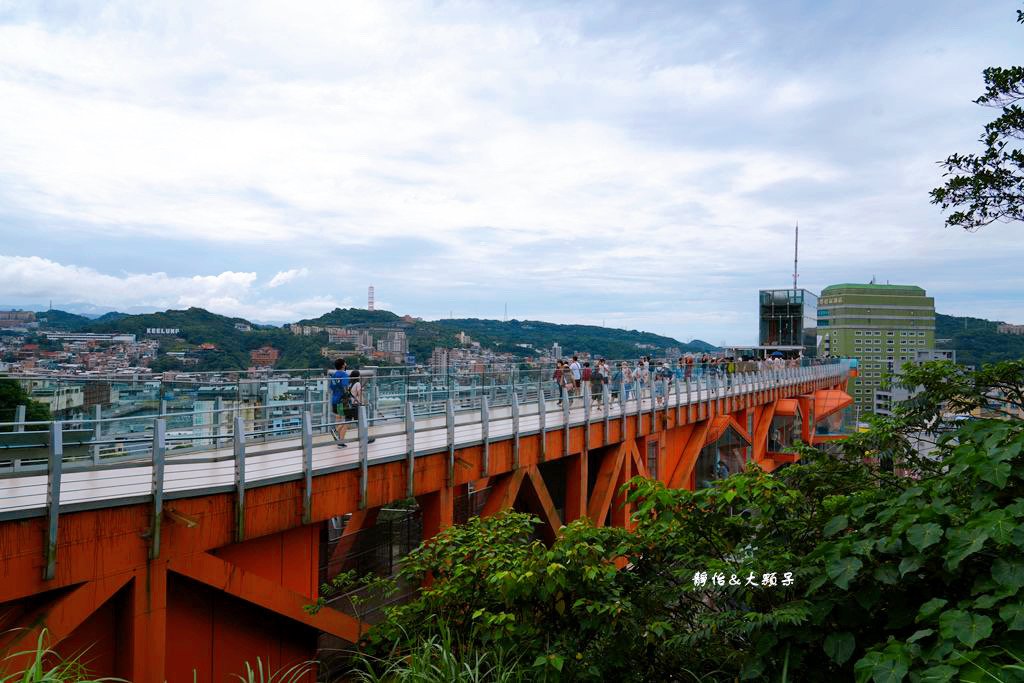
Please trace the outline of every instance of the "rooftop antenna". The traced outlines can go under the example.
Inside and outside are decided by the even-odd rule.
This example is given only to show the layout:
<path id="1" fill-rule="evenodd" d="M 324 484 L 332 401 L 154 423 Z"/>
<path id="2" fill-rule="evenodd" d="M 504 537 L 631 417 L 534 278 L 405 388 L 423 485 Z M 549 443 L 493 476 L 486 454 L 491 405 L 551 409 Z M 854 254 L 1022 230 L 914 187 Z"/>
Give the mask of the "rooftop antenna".
<path id="1" fill-rule="evenodd" d="M 798 288 L 798 252 L 799 230 L 799 225 L 797 220 L 795 230 L 794 257 L 793 286 L 794 292 L 796 292 Z"/>
<path id="2" fill-rule="evenodd" d="M 368 308 L 367 310 L 371 311 L 375 310 L 374 307 L 374 288 L 371 284 L 368 289 Z"/>

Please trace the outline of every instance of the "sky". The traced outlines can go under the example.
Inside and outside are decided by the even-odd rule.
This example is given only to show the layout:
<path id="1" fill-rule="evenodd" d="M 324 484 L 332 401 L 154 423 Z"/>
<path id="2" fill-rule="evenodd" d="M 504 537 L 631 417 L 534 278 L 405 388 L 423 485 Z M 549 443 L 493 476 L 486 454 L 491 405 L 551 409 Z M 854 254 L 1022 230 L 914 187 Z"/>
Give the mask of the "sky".
<path id="1" fill-rule="evenodd" d="M 923 286 L 942 312 L 1024 323 L 1024 226 L 995 224 L 973 234 L 947 228 L 927 192 L 942 182 L 938 161 L 955 152 L 976 151 L 981 127 L 995 114 L 971 102 L 981 93 L 983 68 L 1024 62 L 1024 29 L 1015 22 L 1016 1 L 600 2 L 216 2 L 0 2 L 0 304 L 135 311 L 196 306 L 261 322 L 288 322 L 346 306 L 366 307 L 367 285 L 375 285 L 377 307 L 424 317 L 518 318 L 615 326 L 716 343 L 755 342 L 757 289 L 792 286 L 794 223 L 800 223 L 800 285 L 816 292 L 834 283 L 878 281 Z"/>

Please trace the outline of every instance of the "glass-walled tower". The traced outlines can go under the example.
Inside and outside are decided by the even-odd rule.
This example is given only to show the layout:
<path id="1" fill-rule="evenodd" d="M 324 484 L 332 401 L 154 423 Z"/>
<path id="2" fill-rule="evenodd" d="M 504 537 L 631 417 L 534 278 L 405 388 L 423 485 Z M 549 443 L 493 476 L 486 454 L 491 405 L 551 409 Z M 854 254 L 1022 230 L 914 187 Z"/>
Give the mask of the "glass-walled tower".
<path id="1" fill-rule="evenodd" d="M 804 346 L 804 355 L 810 357 L 816 355 L 817 335 L 818 296 L 805 289 L 774 289 L 759 291 L 759 346 Z"/>

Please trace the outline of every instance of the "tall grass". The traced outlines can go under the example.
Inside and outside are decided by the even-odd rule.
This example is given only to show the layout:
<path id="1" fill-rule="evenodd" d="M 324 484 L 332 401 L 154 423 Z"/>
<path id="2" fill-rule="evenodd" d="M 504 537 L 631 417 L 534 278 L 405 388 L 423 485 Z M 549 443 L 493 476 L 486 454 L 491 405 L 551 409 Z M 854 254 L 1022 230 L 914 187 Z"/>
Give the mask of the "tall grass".
<path id="1" fill-rule="evenodd" d="M 245 671 L 242 675 L 234 674 L 235 678 L 242 683 L 298 683 L 304 680 L 309 673 L 315 673 L 317 664 L 311 661 L 304 662 L 272 672 L 268 669 L 264 670 L 264 665 L 261 659 L 257 657 L 255 669 L 246 661 L 245 666 Z"/>
<path id="2" fill-rule="evenodd" d="M 81 661 L 81 655 L 65 659 L 47 646 L 48 631 L 44 629 L 40 632 L 35 649 L 15 653 L 7 656 L 0 664 L 0 683 L 111 683 L 115 682 L 128 683 L 122 679 L 110 678 L 91 678 L 88 669 Z M 6 672 L 12 659 L 27 656 L 31 657 L 31 663 L 21 670 L 11 673 Z"/>
<path id="3" fill-rule="evenodd" d="M 534 680 L 535 676 L 529 676 L 519 659 L 497 650 L 480 651 L 475 649 L 465 650 L 459 646 L 447 628 L 442 627 L 439 633 L 420 643 L 419 647 L 404 654 L 397 653 L 385 660 L 359 654 L 355 661 L 356 668 L 350 675 L 352 680 L 362 683 L 517 683 L 528 680 Z"/>

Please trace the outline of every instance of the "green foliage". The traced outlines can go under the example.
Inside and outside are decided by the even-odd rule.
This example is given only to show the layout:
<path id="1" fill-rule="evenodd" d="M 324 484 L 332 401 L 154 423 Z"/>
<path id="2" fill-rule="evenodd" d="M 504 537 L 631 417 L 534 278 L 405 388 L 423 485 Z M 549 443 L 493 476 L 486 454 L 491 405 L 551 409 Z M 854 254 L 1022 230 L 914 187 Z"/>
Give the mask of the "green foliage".
<path id="1" fill-rule="evenodd" d="M 936 338 L 951 340 L 943 347 L 957 350 L 957 362 L 978 367 L 985 363 L 994 363 L 1003 361 L 1024 359 L 1024 336 L 997 333 L 997 322 L 969 317 L 960 317 L 936 314 Z"/>
<path id="2" fill-rule="evenodd" d="M 45 404 L 33 400 L 17 380 L 0 378 L 0 422 L 13 422 L 16 417 L 16 408 L 20 405 L 26 405 L 26 420 L 31 422 L 36 421 L 50 421 L 50 412 Z M 1 427 L 0 431 L 10 431 L 11 427 Z"/>
<path id="3" fill-rule="evenodd" d="M 309 673 L 316 673 L 316 662 L 303 662 L 282 668 L 273 672 L 269 668 L 265 669 L 263 661 L 257 657 L 255 668 L 246 661 L 244 674 L 234 674 L 233 677 L 242 683 L 297 683 L 308 680 Z"/>
<path id="4" fill-rule="evenodd" d="M 985 150 L 979 154 L 952 154 L 943 163 L 945 184 L 931 191 L 932 203 L 940 206 L 945 211 L 953 209 L 946 219 L 946 226 L 975 230 L 997 221 L 1024 221 L 1024 152 L 1019 144 L 1024 137 L 1024 109 L 1019 105 L 1024 99 L 1024 67 L 1017 66 L 1007 68 L 991 67 L 984 70 L 985 92 L 975 102 L 982 105 L 1000 109 L 1000 115 L 986 125 L 980 138 Z M 1017 10 L 1017 22 L 1024 24 L 1024 11 Z"/>
<path id="5" fill-rule="evenodd" d="M 474 683 L 486 681 L 490 683 L 514 683 L 527 680 L 525 671 L 518 659 L 495 647 L 486 650 L 467 648 L 455 640 L 450 629 L 442 621 L 437 628 L 437 632 L 418 643 L 404 657 L 378 658 L 365 654 L 359 656 L 356 669 L 349 677 L 361 683 L 394 683 L 408 681 L 416 681 L 420 683 Z"/>
<path id="6" fill-rule="evenodd" d="M 978 406 L 995 386 L 1016 402 L 1024 389 L 1024 362 L 987 366 L 971 374 L 947 363 L 928 364 L 908 372 L 908 380 L 924 388 L 911 404 L 843 444 L 838 455 L 801 447 L 802 464 L 768 474 L 754 467 L 696 492 L 666 489 L 661 483 L 638 479 L 628 484 L 636 529 L 595 528 L 581 520 L 568 525 L 550 549 L 537 540 L 532 516 L 510 513 L 448 529 L 410 555 L 402 566 L 403 579 L 414 582 L 429 574 L 433 581 L 409 603 L 390 609 L 386 620 L 369 631 L 365 644 L 370 654 L 393 663 L 448 628 L 459 659 L 481 652 L 516 652 L 523 675 L 530 680 L 746 680 L 857 681 L 1024 680 L 1024 606 L 1024 423 L 1012 420 L 947 421 L 944 408 Z M 935 430 L 939 448 L 927 459 L 906 444 L 908 434 Z M 870 464 L 882 454 L 913 476 L 898 476 Z M 694 575 L 700 571 L 711 580 L 700 586 Z"/>
<path id="7" fill-rule="evenodd" d="M 64 658 L 47 647 L 48 632 L 44 628 L 40 633 L 34 649 L 15 653 L 6 658 L 29 656 L 31 660 L 29 665 L 17 671 L 8 671 L 4 661 L 0 661 L 0 683 L 101 683 L 123 681 L 115 678 L 101 678 L 95 679 L 90 676 L 87 666 L 81 661 L 85 655 L 68 658 Z"/>

